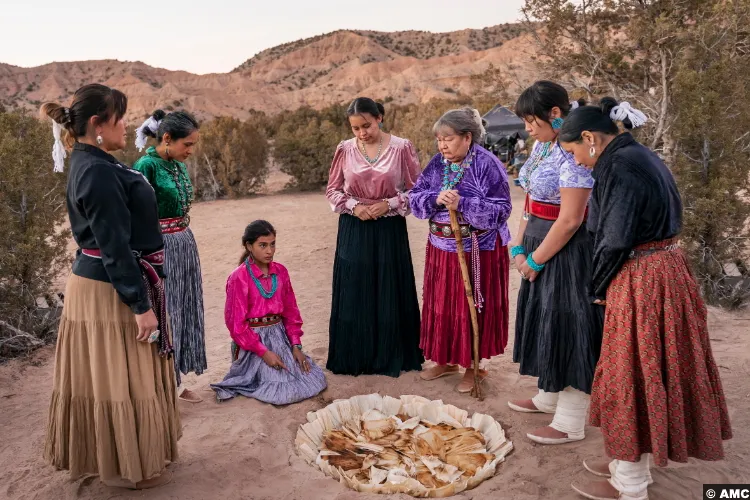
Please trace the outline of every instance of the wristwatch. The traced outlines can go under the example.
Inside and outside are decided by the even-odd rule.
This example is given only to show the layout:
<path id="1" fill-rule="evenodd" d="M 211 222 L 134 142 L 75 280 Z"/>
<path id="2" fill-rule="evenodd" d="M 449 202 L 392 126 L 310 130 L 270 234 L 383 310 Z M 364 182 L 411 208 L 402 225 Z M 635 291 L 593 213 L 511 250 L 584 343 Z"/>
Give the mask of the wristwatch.
<path id="1" fill-rule="evenodd" d="M 295 344 L 292 346 L 298 348 L 301 352 L 302 350 L 302 345 L 300 344 Z"/>

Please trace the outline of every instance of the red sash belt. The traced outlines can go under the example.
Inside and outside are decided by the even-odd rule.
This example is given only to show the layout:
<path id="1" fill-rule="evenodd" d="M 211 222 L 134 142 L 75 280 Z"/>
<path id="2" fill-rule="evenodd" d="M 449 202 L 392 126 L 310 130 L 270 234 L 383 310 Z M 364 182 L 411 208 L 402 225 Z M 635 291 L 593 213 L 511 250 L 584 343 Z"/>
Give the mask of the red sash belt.
<path id="1" fill-rule="evenodd" d="M 459 224 L 459 228 L 462 238 L 470 238 L 471 246 L 471 269 L 472 275 L 475 306 L 480 314 L 482 312 L 484 300 L 481 291 L 481 278 L 479 240 L 479 236 L 483 235 L 488 231 L 478 229 L 468 224 Z M 430 234 L 442 239 L 454 239 L 455 237 L 453 230 L 450 223 L 441 223 L 430 220 L 429 228 Z"/>
<path id="2" fill-rule="evenodd" d="M 553 221 L 558 219 L 560 214 L 560 205 L 546 203 L 533 200 L 527 195 L 525 202 L 525 214 L 530 215 L 545 220 Z M 587 205 L 584 215 L 584 220 L 587 220 L 588 211 L 588 207 Z"/>
<path id="3" fill-rule="evenodd" d="M 169 329 L 167 320 L 166 303 L 163 280 L 154 266 L 162 266 L 164 263 L 164 257 L 165 253 L 163 249 L 149 254 L 133 251 L 135 257 L 141 270 L 141 276 L 144 284 L 153 310 L 157 317 L 159 329 L 159 339 L 158 337 L 159 354 L 165 357 L 169 357 L 173 351 L 173 347 L 168 334 Z M 81 249 L 82 254 L 92 258 L 102 258 L 100 249 Z"/>
<path id="4" fill-rule="evenodd" d="M 170 234 L 183 231 L 189 227 L 190 219 L 187 215 L 186 217 L 167 218 L 159 220 L 161 231 L 164 234 Z"/>

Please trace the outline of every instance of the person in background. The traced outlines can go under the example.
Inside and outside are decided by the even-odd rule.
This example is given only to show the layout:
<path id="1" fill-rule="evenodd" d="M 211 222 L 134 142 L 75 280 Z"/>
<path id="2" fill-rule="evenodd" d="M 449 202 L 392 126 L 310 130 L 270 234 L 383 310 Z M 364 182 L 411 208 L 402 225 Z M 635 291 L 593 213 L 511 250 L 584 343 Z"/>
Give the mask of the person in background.
<path id="1" fill-rule="evenodd" d="M 52 119 L 56 140 L 53 152 L 57 171 L 61 171 L 65 153 L 62 140 L 72 147 L 67 188 L 67 207 L 72 234 L 79 248 L 66 286 L 65 301 L 58 334 L 53 385 L 44 453 L 45 460 L 59 469 L 69 470 L 74 479 L 86 474 L 96 474 L 105 484 L 143 489 L 169 483 L 172 474 L 164 467 L 178 458 L 177 444 L 182 432 L 176 402 L 174 371 L 163 290 L 164 245 L 158 221 L 157 203 L 154 191 L 142 175 L 117 161 L 110 153 L 125 148 L 127 97 L 119 91 L 96 83 L 77 89 L 70 108 L 49 102 L 42 106 L 42 115 Z"/>
<path id="2" fill-rule="evenodd" d="M 706 310 L 698 285 L 679 246 L 683 207 L 678 189 L 668 166 L 652 151 L 639 143 L 628 131 L 620 133 L 618 122 L 627 130 L 643 125 L 647 117 L 628 103 L 605 97 L 598 106 L 584 106 L 569 115 L 558 138 L 564 149 L 575 157 L 576 162 L 592 169 L 596 184 L 591 198 L 588 228 L 594 235 L 593 277 L 590 284 L 591 295 L 606 311 L 603 342 L 591 393 L 591 424 L 601 428 L 607 460 L 585 460 L 585 469 L 610 479 L 572 485 L 573 489 L 589 499 L 648 499 L 648 486 L 652 481 L 648 462 L 664 467 L 670 461 L 685 463 L 690 457 L 710 461 L 724 459 L 723 441 L 733 437 L 718 368 L 711 349 Z"/>
<path id="3" fill-rule="evenodd" d="M 283 265 L 274 261 L 276 246 L 276 231 L 268 221 L 256 220 L 246 227 L 242 240 L 244 250 L 238 268 L 228 277 L 226 289 L 225 321 L 232 340 L 232 366 L 222 382 L 211 385 L 219 402 L 241 395 L 276 405 L 284 405 L 302 401 L 318 394 L 327 387 L 324 373 L 302 350 L 302 320 L 288 271 Z"/>
<path id="4" fill-rule="evenodd" d="M 449 209 L 458 212 L 467 260 L 471 268 L 474 297 L 477 306 L 480 342 L 479 359 L 488 359 L 503 353 L 508 339 L 508 313 L 509 259 L 506 245 L 511 238 L 506 222 L 512 209 L 506 171 L 497 157 L 480 145 L 484 132 L 478 112 L 470 108 L 449 110 L 433 126 L 439 149 L 417 181 L 409 196 L 412 212 L 417 218 L 429 220 L 429 233 L 425 266 L 421 336 L 421 347 L 427 359 L 434 361 L 436 365 L 422 372 L 421 379 L 428 380 L 458 374 L 460 366 L 467 369 L 456 390 L 461 393 L 469 393 L 473 385 L 473 336 L 470 313 L 457 253 L 457 245 L 450 224 Z M 483 381 L 488 372 L 482 369 L 480 373 Z"/>
<path id="5" fill-rule="evenodd" d="M 190 227 L 190 209 L 194 197 L 192 184 L 184 162 L 192 153 L 199 139 L 199 124 L 191 114 L 181 111 L 166 114 L 158 110 L 136 130 L 136 146 L 141 150 L 146 146 L 146 137 L 155 137 L 157 145 L 148 148 L 146 153 L 132 167 L 143 174 L 155 190 L 159 211 L 159 221 L 165 244 L 165 293 L 175 352 L 175 368 L 178 390 L 181 383 L 181 374 L 195 373 L 200 376 L 207 367 L 201 266 L 196 242 Z M 198 395 L 184 388 L 179 395 L 180 399 L 193 403 L 203 401 Z"/>
<path id="6" fill-rule="evenodd" d="M 526 121 L 526 129 L 536 142 L 529 158 L 519 172 L 520 184 L 526 192 L 524 213 L 511 248 L 511 255 L 523 279 L 518 295 L 513 360 L 518 364 L 520 374 L 538 377 L 538 392 L 533 398 L 508 401 L 510 408 L 519 412 L 554 414 L 551 425 L 528 431 L 527 438 L 542 444 L 560 444 L 583 439 L 595 366 L 599 357 L 602 335 L 603 309 L 591 302 L 589 291 L 591 281 L 593 242 L 583 223 L 586 219 L 587 205 L 594 182 L 590 171 L 576 163 L 573 157 L 560 146 L 558 136 L 566 116 L 577 103 L 571 104 L 566 90 L 554 82 L 540 81 L 523 91 L 516 104 L 516 114 Z"/>
<path id="7" fill-rule="evenodd" d="M 420 173 L 420 162 L 412 142 L 382 131 L 385 109 L 370 98 L 361 97 L 354 100 L 347 110 L 348 120 L 355 137 L 340 143 L 336 150 L 330 171 L 326 195 L 333 211 L 340 214 L 334 264 L 327 368 L 334 373 L 351 375 L 376 374 L 398 377 L 402 371 L 419 370 L 424 359 L 419 347 L 420 313 L 405 217 L 409 212 L 409 192 Z"/>

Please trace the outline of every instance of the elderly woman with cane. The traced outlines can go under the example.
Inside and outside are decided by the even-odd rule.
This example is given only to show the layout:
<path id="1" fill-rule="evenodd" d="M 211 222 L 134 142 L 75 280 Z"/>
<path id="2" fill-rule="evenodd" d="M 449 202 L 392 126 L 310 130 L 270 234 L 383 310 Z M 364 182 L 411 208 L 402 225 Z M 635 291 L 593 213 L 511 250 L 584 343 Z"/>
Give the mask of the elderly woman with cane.
<path id="1" fill-rule="evenodd" d="M 487 376 L 486 370 L 478 370 L 477 362 L 503 353 L 508 340 L 508 288 L 509 256 L 506 248 L 510 235 L 506 222 L 511 212 L 510 192 L 505 169 L 495 156 L 480 145 L 484 132 L 479 112 L 470 108 L 450 110 L 438 120 L 433 128 L 439 151 L 424 170 L 410 194 L 410 206 L 415 217 L 429 220 L 429 234 L 425 267 L 423 298 L 423 313 L 420 345 L 426 358 L 435 362 L 436 366 L 422 372 L 421 377 L 426 381 L 459 373 L 459 365 L 467 369 L 458 391 L 465 394 L 473 390 L 471 366 L 479 371 L 481 381 Z M 473 348 L 472 323 L 474 314 L 476 318 L 476 336 L 480 337 L 477 348 Z M 472 275 L 463 277 L 460 249 L 471 263 L 463 268 Z M 468 290 L 472 296 L 466 300 L 463 295 Z M 451 225 L 451 215 L 455 215 L 455 224 Z"/>

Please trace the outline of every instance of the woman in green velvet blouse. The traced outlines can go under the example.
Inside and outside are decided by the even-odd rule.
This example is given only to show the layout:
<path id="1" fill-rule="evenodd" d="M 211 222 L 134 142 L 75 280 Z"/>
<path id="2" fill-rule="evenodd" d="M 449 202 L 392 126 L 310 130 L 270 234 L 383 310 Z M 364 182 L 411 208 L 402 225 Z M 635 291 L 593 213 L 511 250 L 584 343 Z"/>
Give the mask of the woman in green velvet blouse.
<path id="1" fill-rule="evenodd" d="M 141 151 L 146 145 L 147 136 L 155 138 L 158 146 L 148 148 L 145 155 L 137 161 L 133 167 L 144 175 L 154 188 L 158 204 L 160 223 L 165 245 L 165 292 L 174 348 L 176 379 L 181 386 L 181 374 L 195 373 L 200 376 L 207 367 L 205 348 L 204 314 L 201 270 L 197 246 L 190 226 L 190 207 L 193 200 L 193 187 L 184 162 L 191 154 L 199 138 L 199 123 L 189 114 L 181 111 L 167 114 L 159 109 L 136 130 L 136 145 Z M 184 389 L 179 398 L 191 402 L 200 402 L 201 398 L 195 393 Z"/>

